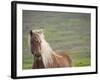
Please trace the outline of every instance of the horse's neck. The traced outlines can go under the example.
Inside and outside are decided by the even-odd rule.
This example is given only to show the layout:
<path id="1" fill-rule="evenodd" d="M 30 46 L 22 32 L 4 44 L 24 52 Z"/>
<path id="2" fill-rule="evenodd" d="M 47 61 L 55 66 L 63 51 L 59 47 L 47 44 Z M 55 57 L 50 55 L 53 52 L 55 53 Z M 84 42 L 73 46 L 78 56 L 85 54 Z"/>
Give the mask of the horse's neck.
<path id="1" fill-rule="evenodd" d="M 41 52 L 41 53 L 43 61 L 45 67 L 48 67 L 48 63 L 53 63 L 52 54 L 54 54 L 54 52 L 50 46 L 45 40 L 46 39 L 44 39 L 41 44 L 41 49 L 42 47 Z"/>
<path id="2" fill-rule="evenodd" d="M 43 65 L 42 57 L 35 57 L 34 55 L 34 59 L 33 68 L 44 68 L 44 63 Z"/>

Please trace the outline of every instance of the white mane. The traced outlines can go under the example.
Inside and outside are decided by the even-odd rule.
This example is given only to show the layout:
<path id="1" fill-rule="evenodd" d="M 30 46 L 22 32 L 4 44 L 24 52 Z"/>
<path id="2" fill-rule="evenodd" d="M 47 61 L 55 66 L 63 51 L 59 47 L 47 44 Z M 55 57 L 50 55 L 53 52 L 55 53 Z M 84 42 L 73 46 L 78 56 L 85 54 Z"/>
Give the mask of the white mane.
<path id="1" fill-rule="evenodd" d="M 52 54 L 54 54 L 53 50 L 52 49 L 48 43 L 43 36 L 42 38 L 41 36 L 41 54 L 45 68 L 46 67 L 50 66 L 47 64 L 50 63 L 52 64 L 53 63 Z"/>

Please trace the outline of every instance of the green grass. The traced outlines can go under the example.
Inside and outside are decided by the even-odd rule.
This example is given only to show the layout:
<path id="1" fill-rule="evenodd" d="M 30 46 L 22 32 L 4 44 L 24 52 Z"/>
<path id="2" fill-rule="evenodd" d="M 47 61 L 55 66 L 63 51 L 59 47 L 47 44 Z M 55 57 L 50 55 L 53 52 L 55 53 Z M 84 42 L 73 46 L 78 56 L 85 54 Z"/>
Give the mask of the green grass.
<path id="1" fill-rule="evenodd" d="M 28 38 L 29 30 L 36 29 L 44 29 L 44 34 L 46 39 L 50 45 L 54 50 L 59 50 L 71 52 L 69 54 L 72 58 L 74 68 L 75 67 L 87 66 L 91 65 L 90 59 L 91 61 L 90 48 L 90 16 L 89 14 L 75 13 L 64 13 L 48 12 L 44 12 L 28 11 L 29 12 L 25 11 L 23 13 L 23 69 L 31 69 L 33 61 L 33 57 L 30 51 L 28 43 Z"/>

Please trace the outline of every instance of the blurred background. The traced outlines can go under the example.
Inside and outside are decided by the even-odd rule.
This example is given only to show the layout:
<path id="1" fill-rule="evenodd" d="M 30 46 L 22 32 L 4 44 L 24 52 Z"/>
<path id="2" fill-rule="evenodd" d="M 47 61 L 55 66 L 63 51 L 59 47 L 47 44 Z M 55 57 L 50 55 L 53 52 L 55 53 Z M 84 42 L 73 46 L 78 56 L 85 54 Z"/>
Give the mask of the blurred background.
<path id="1" fill-rule="evenodd" d="M 73 63 L 73 67 L 74 67 L 90 66 L 91 65 L 90 58 L 91 58 L 90 45 L 90 30 L 91 30 L 90 26 L 91 18 L 90 20 L 91 15 L 86 13 L 80 13 L 58 12 L 53 12 L 37 11 L 23 10 L 23 59 L 23 69 L 30 69 L 32 68 L 33 58 L 32 54 L 31 54 L 28 42 L 28 39 L 29 31 L 35 29 L 43 29 L 44 31 L 45 38 L 46 40 L 54 50 L 65 51 L 66 53 L 69 52 L 68 54 L 72 57 Z"/>

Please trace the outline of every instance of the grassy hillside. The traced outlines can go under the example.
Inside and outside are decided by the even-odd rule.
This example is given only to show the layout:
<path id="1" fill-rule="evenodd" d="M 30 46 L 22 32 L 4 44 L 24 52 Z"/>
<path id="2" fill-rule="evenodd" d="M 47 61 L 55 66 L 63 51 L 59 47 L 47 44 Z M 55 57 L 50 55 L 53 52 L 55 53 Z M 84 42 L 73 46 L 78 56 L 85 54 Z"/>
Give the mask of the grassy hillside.
<path id="1" fill-rule="evenodd" d="M 32 11 L 23 11 L 23 69 L 31 69 L 33 60 L 33 56 L 31 54 L 28 44 L 28 40 L 29 30 L 36 29 L 44 29 L 44 31 L 45 37 L 48 42 L 54 50 L 61 50 L 67 52 L 67 50 L 72 58 L 73 62 L 73 66 L 77 67 L 80 66 L 89 66 L 90 64 L 90 32 L 90 14 L 82 13 L 70 13 L 58 12 L 60 13 L 54 12 L 50 12 Z"/>

